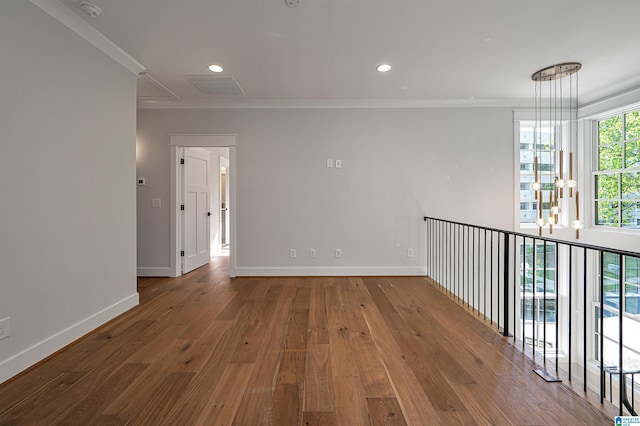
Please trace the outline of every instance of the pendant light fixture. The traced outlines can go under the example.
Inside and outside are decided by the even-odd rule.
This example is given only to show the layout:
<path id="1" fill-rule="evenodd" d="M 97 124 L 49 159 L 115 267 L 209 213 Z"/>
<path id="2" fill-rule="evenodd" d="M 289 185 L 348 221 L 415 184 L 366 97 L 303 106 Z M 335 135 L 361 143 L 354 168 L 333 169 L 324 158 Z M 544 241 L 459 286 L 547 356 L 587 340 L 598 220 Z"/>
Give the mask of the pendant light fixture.
<path id="1" fill-rule="evenodd" d="M 578 148 L 577 140 L 578 72 L 581 68 L 581 63 L 569 62 L 546 67 L 535 72 L 531 77 L 535 83 L 534 170 L 535 177 L 532 188 L 535 192 L 538 214 L 535 222 L 539 229 L 539 235 L 542 236 L 543 228 L 548 225 L 550 234 L 553 232 L 553 225 L 559 224 L 560 202 L 568 191 L 569 198 L 575 198 L 575 219 L 570 223 L 576 230 L 576 238 L 579 238 L 579 230 L 584 226 L 579 216 L 577 181 L 577 168 L 574 170 L 574 151 Z M 543 126 L 549 130 L 548 145 L 543 145 Z M 569 176 L 565 175 L 565 149 L 569 152 L 568 164 Z M 544 204 L 548 199 L 548 217 L 544 217 Z M 549 172 L 543 175 L 543 169 Z M 544 98 L 548 93 L 548 99 Z M 549 166 L 555 164 L 554 168 Z"/>

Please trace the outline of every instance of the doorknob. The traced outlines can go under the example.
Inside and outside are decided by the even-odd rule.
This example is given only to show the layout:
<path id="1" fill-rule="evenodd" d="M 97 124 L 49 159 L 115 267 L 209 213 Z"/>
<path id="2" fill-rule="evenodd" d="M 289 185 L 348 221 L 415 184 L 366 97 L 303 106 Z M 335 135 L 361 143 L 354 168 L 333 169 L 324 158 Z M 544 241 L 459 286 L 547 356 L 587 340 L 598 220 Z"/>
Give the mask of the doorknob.
<path id="1" fill-rule="evenodd" d="M 212 214 L 213 213 L 209 212 L 208 211 L 207 216 L 211 216 Z"/>

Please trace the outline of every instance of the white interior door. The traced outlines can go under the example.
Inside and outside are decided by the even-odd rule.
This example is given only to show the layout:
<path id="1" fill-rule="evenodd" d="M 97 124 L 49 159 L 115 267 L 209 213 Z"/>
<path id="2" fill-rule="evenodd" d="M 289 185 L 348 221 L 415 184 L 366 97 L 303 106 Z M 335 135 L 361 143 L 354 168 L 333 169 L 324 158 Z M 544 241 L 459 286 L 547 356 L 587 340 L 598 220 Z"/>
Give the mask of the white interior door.
<path id="1" fill-rule="evenodd" d="M 210 174 L 209 167 L 210 155 L 206 150 L 195 148 L 185 148 L 184 153 L 185 164 L 183 170 L 183 200 L 184 210 L 183 214 L 184 222 L 183 242 L 184 254 L 183 273 L 189 272 L 209 262 L 210 256 L 209 221 L 210 212 L 209 197 Z"/>

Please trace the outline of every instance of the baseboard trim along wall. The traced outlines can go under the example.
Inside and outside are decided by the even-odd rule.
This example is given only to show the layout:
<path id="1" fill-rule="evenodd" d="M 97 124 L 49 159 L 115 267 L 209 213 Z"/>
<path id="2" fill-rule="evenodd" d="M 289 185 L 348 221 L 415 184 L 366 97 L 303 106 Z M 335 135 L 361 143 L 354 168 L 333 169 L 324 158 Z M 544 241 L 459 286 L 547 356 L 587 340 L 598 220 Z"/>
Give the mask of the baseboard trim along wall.
<path id="1" fill-rule="evenodd" d="M 137 277 L 172 277 L 172 269 L 169 267 L 137 267 Z"/>
<path id="2" fill-rule="evenodd" d="M 285 267 L 236 267 L 236 276 L 426 276 L 426 271 L 425 267 L 419 266 L 414 267 L 320 267 L 316 268 L 308 267 L 289 268 Z"/>
<path id="3" fill-rule="evenodd" d="M 0 384 L 21 372 L 83 336 L 121 314 L 138 305 L 139 301 L 138 292 L 102 310 L 79 322 L 61 331 L 0 363 Z"/>

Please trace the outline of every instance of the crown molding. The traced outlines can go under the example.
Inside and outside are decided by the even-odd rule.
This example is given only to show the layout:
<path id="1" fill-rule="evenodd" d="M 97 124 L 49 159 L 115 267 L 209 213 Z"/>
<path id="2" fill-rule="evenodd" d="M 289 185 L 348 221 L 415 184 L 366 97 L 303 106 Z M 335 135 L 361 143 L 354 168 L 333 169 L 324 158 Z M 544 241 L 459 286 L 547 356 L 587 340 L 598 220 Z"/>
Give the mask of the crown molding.
<path id="1" fill-rule="evenodd" d="M 98 49 L 136 75 L 145 70 L 145 67 L 138 62 L 123 50 L 67 7 L 58 0 L 29 0 L 35 5 Z"/>
<path id="2" fill-rule="evenodd" d="M 511 108 L 522 108 L 533 107 L 533 100 L 523 99 L 473 99 L 467 100 L 421 99 L 281 99 L 190 99 L 177 101 L 152 101 L 138 100 L 138 109 L 281 109 L 306 108 L 310 109 L 337 108 L 352 108 L 356 109 L 381 108 L 474 108 L 478 107 Z"/>
<path id="3" fill-rule="evenodd" d="M 640 84 L 633 87 L 624 89 L 596 99 L 589 102 L 582 103 L 579 108 L 579 118 L 583 118 L 588 119 L 595 118 L 604 113 L 608 114 L 621 112 L 626 110 L 640 108 Z"/>

